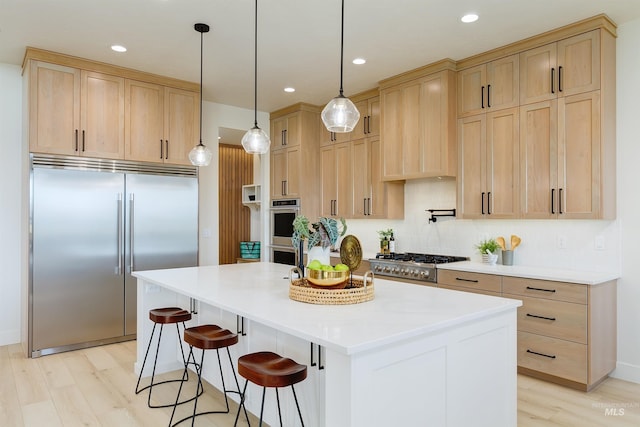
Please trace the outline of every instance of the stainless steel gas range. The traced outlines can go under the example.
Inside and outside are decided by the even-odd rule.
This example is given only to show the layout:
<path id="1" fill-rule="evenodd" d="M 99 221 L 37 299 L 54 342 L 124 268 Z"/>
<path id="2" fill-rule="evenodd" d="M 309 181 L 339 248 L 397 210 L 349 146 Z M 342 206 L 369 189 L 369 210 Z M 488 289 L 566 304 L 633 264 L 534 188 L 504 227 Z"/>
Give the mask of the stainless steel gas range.
<path id="1" fill-rule="evenodd" d="M 412 253 L 396 253 L 394 254 L 379 254 L 373 259 L 369 259 L 371 269 L 376 275 L 383 276 L 387 276 L 407 282 L 429 285 L 437 283 L 437 273 L 436 264 L 464 261 L 470 259 L 465 257 Z"/>

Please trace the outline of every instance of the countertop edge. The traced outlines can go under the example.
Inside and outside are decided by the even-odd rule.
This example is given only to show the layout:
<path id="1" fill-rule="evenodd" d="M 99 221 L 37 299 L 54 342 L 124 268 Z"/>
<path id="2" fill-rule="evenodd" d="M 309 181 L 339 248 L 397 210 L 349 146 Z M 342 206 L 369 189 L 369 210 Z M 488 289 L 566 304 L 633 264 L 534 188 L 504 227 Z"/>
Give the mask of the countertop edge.
<path id="1" fill-rule="evenodd" d="M 445 264 L 438 264 L 437 269 L 469 272 L 526 278 L 532 279 L 556 281 L 589 285 L 595 285 L 619 279 L 620 274 L 612 272 L 595 272 L 578 270 L 560 269 L 542 267 L 524 266 L 507 266 L 498 264 L 492 265 L 471 261 L 462 261 Z"/>

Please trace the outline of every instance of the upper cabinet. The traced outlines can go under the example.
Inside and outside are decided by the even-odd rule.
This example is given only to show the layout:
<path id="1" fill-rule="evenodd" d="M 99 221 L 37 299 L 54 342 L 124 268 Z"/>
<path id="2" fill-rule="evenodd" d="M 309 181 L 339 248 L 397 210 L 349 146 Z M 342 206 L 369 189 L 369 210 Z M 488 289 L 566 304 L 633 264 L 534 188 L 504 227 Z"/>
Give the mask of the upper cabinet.
<path id="1" fill-rule="evenodd" d="M 133 160 L 179 164 L 190 164 L 188 153 L 198 143 L 199 128 L 199 94 L 192 92 L 138 81 L 126 80 L 125 85 L 125 109 L 126 113 L 125 136 L 126 159 Z"/>
<path id="2" fill-rule="evenodd" d="M 596 90 L 600 89 L 601 77 L 601 30 L 595 30 L 568 38 L 520 53 L 521 68 L 520 73 L 521 88 L 520 103 L 523 105 Z"/>
<path id="3" fill-rule="evenodd" d="M 616 214 L 615 119 L 615 25 L 602 15 L 461 61 L 458 79 L 459 145 L 460 155 L 458 191 L 459 217 L 466 218 L 589 219 L 614 219 Z M 494 68 L 506 81 L 519 74 L 519 82 L 514 83 L 516 89 L 503 89 L 500 98 L 488 70 Z M 513 105 L 514 96 L 519 102 Z"/>
<path id="4" fill-rule="evenodd" d="M 199 116 L 199 85 L 184 82 L 41 50 L 28 48 L 25 57 L 25 73 L 28 86 L 29 144 L 31 152 L 112 159 L 119 159 L 178 164 L 189 164 L 188 153 L 198 142 Z"/>
<path id="5" fill-rule="evenodd" d="M 117 77 L 39 61 L 31 61 L 29 67 L 29 145 L 32 152 L 117 159 L 124 155 L 124 79 Z"/>
<path id="6" fill-rule="evenodd" d="M 455 107 L 456 91 L 454 65 L 452 61 L 448 60 L 381 82 L 381 106 L 382 170 L 384 180 L 398 180 L 456 175 L 456 142 Z"/>
<path id="7" fill-rule="evenodd" d="M 301 213 L 311 218 L 319 215 L 320 209 L 320 197 L 319 193 L 321 177 L 320 172 L 319 141 L 320 108 L 309 104 L 299 103 L 271 113 L 270 117 L 272 141 L 270 159 L 271 179 L 271 199 L 279 199 L 300 198 Z"/>
<path id="8" fill-rule="evenodd" d="M 458 116 L 460 117 L 507 108 L 517 107 L 519 103 L 519 58 L 516 54 L 467 69 L 458 72 Z"/>
<path id="9" fill-rule="evenodd" d="M 355 141 L 364 137 L 371 137 L 379 135 L 380 127 L 380 99 L 378 90 L 375 89 L 353 95 L 350 99 L 354 103 L 360 114 L 360 118 L 352 132 L 344 133 L 329 132 L 324 126 L 322 122 L 320 123 L 321 127 L 320 146 L 324 146 L 351 141 Z"/>

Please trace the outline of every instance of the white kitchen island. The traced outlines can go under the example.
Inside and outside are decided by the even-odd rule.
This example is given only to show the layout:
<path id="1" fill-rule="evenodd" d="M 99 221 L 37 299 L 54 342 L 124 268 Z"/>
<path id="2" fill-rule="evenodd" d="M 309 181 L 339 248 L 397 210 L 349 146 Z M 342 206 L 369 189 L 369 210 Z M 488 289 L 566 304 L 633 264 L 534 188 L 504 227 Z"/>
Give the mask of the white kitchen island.
<path id="1" fill-rule="evenodd" d="M 351 305 L 315 305 L 289 300 L 289 266 L 263 262 L 255 263 L 134 272 L 138 280 L 138 338 L 136 372 L 140 369 L 152 327 L 147 313 L 152 308 L 176 305 L 197 310 L 191 324 L 214 323 L 244 333 L 232 351 L 234 359 L 247 352 L 270 350 L 309 366 L 309 377 L 297 388 L 306 425 L 331 427 L 414 426 L 517 426 L 516 331 L 516 311 L 521 301 L 376 279 L 374 301 Z M 159 371 L 181 369 L 175 333 L 167 328 L 159 354 Z M 210 352 L 205 368 L 205 378 L 219 388 L 215 352 Z M 248 409 L 259 414 L 261 389 L 249 386 Z M 266 422 L 277 425 L 273 391 L 267 392 Z M 282 391 L 285 425 L 295 425 L 295 410 L 287 409 L 290 391 Z"/>

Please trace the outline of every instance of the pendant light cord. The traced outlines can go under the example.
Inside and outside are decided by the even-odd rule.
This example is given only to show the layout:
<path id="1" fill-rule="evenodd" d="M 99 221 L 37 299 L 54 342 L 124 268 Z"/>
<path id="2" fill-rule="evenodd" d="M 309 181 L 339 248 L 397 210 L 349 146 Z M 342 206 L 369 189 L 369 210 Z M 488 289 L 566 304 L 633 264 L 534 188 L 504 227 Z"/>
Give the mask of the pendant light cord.
<path id="1" fill-rule="evenodd" d="M 257 115 L 257 39 L 258 17 L 258 2 L 259 1 L 255 0 L 255 17 L 254 40 L 254 124 L 255 128 L 258 128 Z"/>
<path id="2" fill-rule="evenodd" d="M 343 94 L 343 59 L 344 55 L 343 51 L 344 39 L 344 0 L 342 0 L 342 10 L 341 15 L 342 13 L 341 24 L 341 49 L 340 72 L 340 86 L 339 93 L 342 98 Z"/>
<path id="3" fill-rule="evenodd" d="M 202 142 L 202 119 L 203 111 L 202 113 L 203 101 L 203 36 L 204 32 L 201 32 L 201 39 L 200 72 L 200 134 L 199 145 L 203 145 Z"/>

